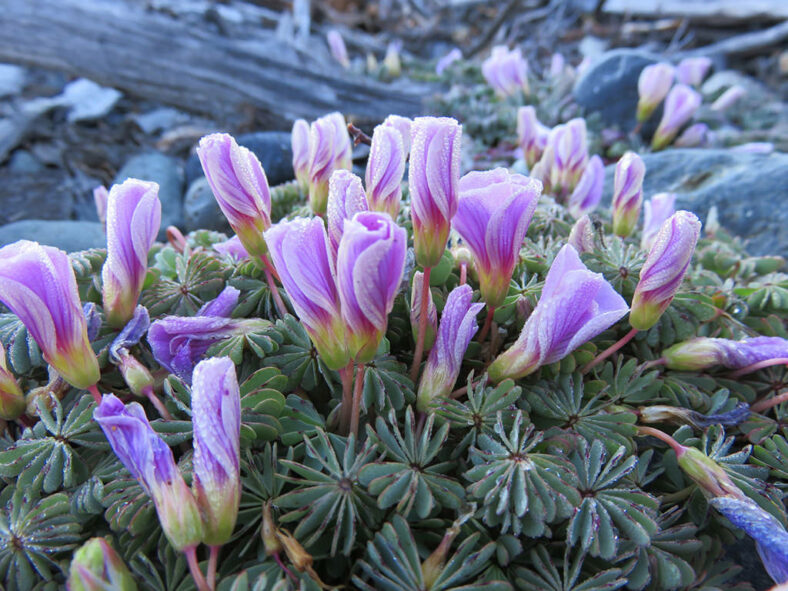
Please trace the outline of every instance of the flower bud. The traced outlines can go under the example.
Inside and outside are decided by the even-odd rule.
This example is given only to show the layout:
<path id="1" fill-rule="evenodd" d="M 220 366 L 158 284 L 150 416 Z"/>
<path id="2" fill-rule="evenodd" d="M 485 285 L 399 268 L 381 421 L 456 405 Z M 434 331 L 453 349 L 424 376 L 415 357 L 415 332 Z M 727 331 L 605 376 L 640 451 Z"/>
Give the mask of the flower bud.
<path id="1" fill-rule="evenodd" d="M 402 48 L 402 41 L 396 40 L 388 44 L 385 56 L 383 62 L 389 76 L 393 77 L 397 77 L 401 75 L 401 67 L 400 52 Z"/>
<path id="2" fill-rule="evenodd" d="M 697 123 L 687 127 L 676 140 L 673 145 L 676 147 L 697 147 L 706 145 L 709 141 L 709 127 L 704 123 Z"/>
<path id="3" fill-rule="evenodd" d="M 329 180 L 333 172 L 338 169 L 345 169 L 349 170 L 352 166 L 352 147 L 343 116 L 339 113 L 333 113 L 315 120 L 310 127 L 309 150 L 309 202 L 313 212 L 317 215 L 323 215 L 326 210 Z"/>
<path id="4" fill-rule="evenodd" d="M 348 332 L 348 348 L 351 358 L 361 364 L 372 360 L 387 327 L 387 320 L 403 275 L 407 248 L 407 233 L 393 222 L 387 214 L 376 212 L 361 212 L 345 222 L 344 231 L 337 255 L 337 286 L 341 303 L 341 315 Z"/>
<path id="5" fill-rule="evenodd" d="M 639 330 L 647 330 L 655 324 L 670 304 L 678 289 L 689 266 L 700 233 L 701 223 L 695 215 L 686 211 L 679 211 L 664 222 L 657 235 L 640 273 L 640 278 L 636 288 L 630 311 L 630 325 Z"/>
<path id="6" fill-rule="evenodd" d="M 570 245 L 580 254 L 588 252 L 592 252 L 596 249 L 595 240 L 595 233 L 593 225 L 588 215 L 584 215 L 576 221 L 570 232 L 567 242 Z"/>
<path id="7" fill-rule="evenodd" d="M 405 170 L 406 154 L 401 132 L 391 126 L 379 125 L 374 129 L 365 176 L 366 192 L 370 210 L 387 212 L 395 221 L 399 212 L 402 193 L 401 183 Z"/>
<path id="8" fill-rule="evenodd" d="M 628 237 L 636 227 L 642 203 L 642 186 L 646 170 L 644 162 L 638 154 L 630 151 L 625 153 L 617 163 L 614 175 L 614 189 L 612 201 L 613 219 L 613 231 L 617 236 Z"/>
<path id="9" fill-rule="evenodd" d="M 158 197 L 158 184 L 129 178 L 122 184 L 113 186 L 109 192 L 106 227 L 107 237 L 107 258 L 102 270 L 102 294 L 105 314 L 109 325 L 116 328 L 124 326 L 133 315 L 147 273 L 148 253 L 159 231 L 161 218 L 161 204 Z"/>
<path id="10" fill-rule="evenodd" d="M 746 90 L 740 85 L 734 85 L 729 88 L 713 102 L 710 108 L 712 111 L 723 112 L 731 107 L 743 97 L 747 94 Z"/>
<path id="11" fill-rule="evenodd" d="M 686 85 L 678 84 L 670 90 L 665 101 L 663 115 L 658 127 L 652 139 L 652 149 L 657 150 L 663 149 L 675 138 L 681 128 L 689 121 L 700 106 L 702 99 L 700 94 Z"/>
<path id="12" fill-rule="evenodd" d="M 499 96 L 506 97 L 521 92 L 526 96 L 530 93 L 527 75 L 528 65 L 519 47 L 511 51 L 505 46 L 497 46 L 492 48 L 491 55 L 482 63 L 482 74 Z"/>
<path id="13" fill-rule="evenodd" d="M 711 58 L 705 57 L 693 57 L 684 59 L 676 66 L 676 77 L 678 82 L 690 86 L 698 86 L 702 83 L 712 64 Z"/>
<path id="14" fill-rule="evenodd" d="M 75 551 L 71 562 L 67 584 L 68 591 L 137 591 L 137 586 L 126 565 L 104 538 L 93 537 Z"/>
<path id="15" fill-rule="evenodd" d="M 336 170 L 331 176 L 329 183 L 329 191 L 326 215 L 326 223 L 332 256 L 335 261 L 343 231 L 345 221 L 352 218 L 356 213 L 369 210 L 368 202 L 360 178 L 348 170 Z"/>
<path id="16" fill-rule="evenodd" d="M 604 180 L 605 176 L 604 165 L 601 159 L 598 155 L 594 155 L 589 160 L 582 173 L 580 179 L 569 198 L 567 206 L 571 215 L 577 219 L 593 211 L 598 205 L 601 200 L 604 186 Z"/>
<path id="17" fill-rule="evenodd" d="M 641 71 L 638 82 L 638 87 L 639 99 L 637 109 L 637 120 L 640 122 L 646 121 L 657 107 L 667 95 L 674 81 L 674 67 L 667 63 L 660 63 L 647 66 Z"/>
<path id="18" fill-rule="evenodd" d="M 414 240 L 414 248 L 417 262 L 424 267 L 431 267 L 438 264 L 446 247 L 452 220 L 457 210 L 460 173 L 461 143 L 462 128 L 456 120 L 449 118 L 419 117 L 414 120 L 412 126 L 412 141 L 409 172 L 409 187 Z"/>
<path id="19" fill-rule="evenodd" d="M 641 241 L 641 250 L 649 250 L 654 242 L 658 233 L 664 222 L 672 216 L 675 212 L 675 203 L 677 196 L 675 193 L 658 193 L 644 203 L 644 224 Z"/>
<path id="20" fill-rule="evenodd" d="M 588 162 L 586 121 L 581 118 L 575 118 L 565 124 L 554 127 L 550 132 L 548 139 L 548 146 L 552 147 L 553 159 L 550 170 L 550 182 L 552 191 L 561 195 L 565 195 L 574 189 Z"/>
<path id="21" fill-rule="evenodd" d="M 676 455 L 679 466 L 686 475 L 705 491 L 714 496 L 732 495 L 738 498 L 746 498 L 741 490 L 730 478 L 723 468 L 715 461 L 696 448 L 681 446 Z"/>
<path id="22" fill-rule="evenodd" d="M 95 204 L 97 215 L 100 223 L 104 225 L 106 224 L 109 192 L 102 184 L 93 189 L 94 204 Z"/>
<path id="23" fill-rule="evenodd" d="M 534 106 L 529 106 L 518 107 L 517 116 L 517 132 L 519 145 L 523 151 L 525 161 L 530 170 L 539 161 L 546 146 L 550 132 L 549 128 L 541 123 L 537 118 L 536 112 Z"/>
<path id="24" fill-rule="evenodd" d="M 381 125 L 393 128 L 400 132 L 402 138 L 405 157 L 407 157 L 410 151 L 411 143 L 411 130 L 412 120 L 406 117 L 395 115 L 388 115 Z"/>
<path id="25" fill-rule="evenodd" d="M 230 540 L 237 518 L 241 492 L 240 469 L 240 432 L 241 420 L 240 393 L 234 364 L 228 356 L 201 361 L 194 369 L 191 404 L 194 433 L 194 475 L 193 490 L 203 521 L 203 541 L 212 547 L 223 544 Z"/>
<path id="26" fill-rule="evenodd" d="M 417 270 L 414 274 L 411 292 L 411 302 L 410 317 L 411 327 L 414 343 L 418 338 L 418 329 L 420 322 L 420 316 L 423 294 L 423 273 Z M 429 299 L 427 310 L 427 322 L 425 326 L 424 339 L 424 350 L 429 351 L 432 347 L 435 341 L 438 326 L 437 315 L 437 310 L 434 303 L 431 290 L 427 289 L 427 296 Z"/>
<path id="27" fill-rule="evenodd" d="M 698 337 L 675 344 L 662 352 L 662 358 L 669 369 L 685 371 L 695 371 L 705 369 L 716 365 L 720 357 L 720 349 L 715 338 Z"/>
<path id="28" fill-rule="evenodd" d="M 120 349 L 117 364 L 120 371 L 125 381 L 132 393 L 138 396 L 144 396 L 146 389 L 152 389 L 155 384 L 155 380 L 147 368 L 125 349 Z"/>
<path id="29" fill-rule="evenodd" d="M 267 249 L 262 233 L 270 226 L 271 202 L 269 186 L 265 173 L 258 159 L 250 150 L 238 144 L 229 134 L 214 134 L 203 137 L 196 151 L 217 203 L 249 254 L 258 258 L 266 254 Z"/>
<path id="30" fill-rule="evenodd" d="M 473 289 L 467 284 L 455 288 L 449 295 L 443 310 L 437 338 L 424 369 L 418 390 L 417 409 L 425 413 L 436 398 L 447 398 L 451 392 L 458 377 L 464 355 L 470 342 L 478 328 L 476 317 L 485 304 L 481 303 L 472 304 Z"/>
<path id="31" fill-rule="evenodd" d="M 310 132 L 309 125 L 304 119 L 298 119 L 294 123 L 291 135 L 291 143 L 293 156 L 292 161 L 295 177 L 298 183 L 299 189 L 303 192 L 307 192 L 309 185 L 309 144 Z"/>
<path id="32" fill-rule="evenodd" d="M 326 39 L 332 56 L 343 68 L 348 69 L 350 66 L 350 62 L 346 46 L 343 38 L 339 32 L 332 29 L 326 35 Z"/>
<path id="33" fill-rule="evenodd" d="M 0 342 L 0 419 L 9 420 L 13 420 L 24 414 L 26 405 L 25 397 L 13 374 L 7 367 L 5 350 L 4 346 Z"/>
<path id="34" fill-rule="evenodd" d="M 451 51 L 437 61 L 435 72 L 439 76 L 453 63 L 462 59 L 462 53 L 460 49 L 455 47 Z"/>

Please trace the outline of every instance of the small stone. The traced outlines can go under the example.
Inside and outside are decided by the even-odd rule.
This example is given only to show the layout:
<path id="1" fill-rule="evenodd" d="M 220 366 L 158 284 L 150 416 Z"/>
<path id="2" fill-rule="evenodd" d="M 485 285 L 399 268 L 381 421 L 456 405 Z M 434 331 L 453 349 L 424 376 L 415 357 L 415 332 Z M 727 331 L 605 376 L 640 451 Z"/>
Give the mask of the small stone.
<path id="1" fill-rule="evenodd" d="M 33 174 L 45 170 L 45 166 L 28 151 L 19 149 L 13 152 L 9 161 L 8 169 L 13 172 Z"/>
<path id="2" fill-rule="evenodd" d="M 90 80 L 84 78 L 80 78 L 67 84 L 61 94 L 56 99 L 61 106 L 69 107 L 67 118 L 68 122 L 74 122 L 99 119 L 109 113 L 122 95 L 118 90 L 101 86 Z"/>
<path id="3" fill-rule="evenodd" d="M 270 186 L 275 186 L 294 179 L 294 173 L 292 165 L 292 153 L 290 133 L 279 131 L 264 131 L 238 135 L 235 139 L 238 144 L 248 148 L 256 155 L 264 169 Z M 189 186 L 197 178 L 204 175 L 197 154 L 192 154 L 189 158 L 186 165 L 186 179 Z"/>
<path id="4" fill-rule="evenodd" d="M 66 219 L 71 217 L 74 202 L 74 198 L 69 186 L 68 177 L 64 172 L 51 169 L 43 169 L 33 173 L 25 171 L 13 170 L 10 165 L 7 169 L 0 169 L 0 223 L 7 223 L 27 219 Z"/>
<path id="5" fill-rule="evenodd" d="M 137 155 L 128 160 L 115 177 L 114 184 L 121 183 L 129 177 L 159 183 L 159 196 L 162 206 L 161 228 L 158 236 L 159 240 L 164 240 L 166 236 L 166 228 L 170 225 L 180 226 L 183 221 L 182 195 L 183 185 L 183 172 L 180 162 L 173 158 L 158 152 L 150 152 Z"/>
<path id="6" fill-rule="evenodd" d="M 0 64 L 0 97 L 10 96 L 19 93 L 24 87 L 27 78 L 25 69 L 16 65 L 6 64 Z"/>
<path id="7" fill-rule="evenodd" d="M 164 107 L 155 109 L 146 113 L 132 115 L 132 118 L 142 131 L 147 134 L 151 134 L 170 129 L 177 126 L 188 122 L 190 116 L 173 108 Z"/>
<path id="8" fill-rule="evenodd" d="M 646 170 L 643 189 L 646 200 L 658 192 L 673 192 L 678 194 L 676 207 L 693 211 L 704 221 L 712 205 L 717 207 L 720 223 L 727 230 L 740 237 L 751 254 L 788 256 L 788 209 L 779 206 L 779 200 L 788 185 L 788 154 L 777 152 L 761 154 L 721 149 L 672 149 L 661 152 L 642 155 Z M 606 170 L 604 203 L 610 203 L 615 165 L 609 165 Z"/>
<path id="9" fill-rule="evenodd" d="M 205 177 L 200 177 L 193 181 L 187 190 L 184 202 L 184 228 L 187 232 L 201 229 L 214 230 L 226 232 L 230 230 L 230 226 L 221 210 Z"/>
<path id="10" fill-rule="evenodd" d="M 106 240 L 102 224 L 95 222 L 64 220 L 49 220 L 29 219 L 0 226 L 0 246 L 12 243 L 23 239 L 36 241 L 42 244 L 59 248 L 68 252 L 73 252 L 95 248 L 101 248 L 106 247 Z"/>
<path id="11" fill-rule="evenodd" d="M 636 124 L 635 116 L 638 99 L 638 79 L 643 68 L 659 61 L 659 57 L 642 51 L 627 49 L 616 49 L 604 53 L 593 63 L 588 68 L 578 80 L 573 90 L 576 101 L 590 113 L 597 112 L 607 124 L 617 125 L 623 130 L 631 130 Z M 653 114 L 652 119 L 658 119 L 658 114 Z"/>

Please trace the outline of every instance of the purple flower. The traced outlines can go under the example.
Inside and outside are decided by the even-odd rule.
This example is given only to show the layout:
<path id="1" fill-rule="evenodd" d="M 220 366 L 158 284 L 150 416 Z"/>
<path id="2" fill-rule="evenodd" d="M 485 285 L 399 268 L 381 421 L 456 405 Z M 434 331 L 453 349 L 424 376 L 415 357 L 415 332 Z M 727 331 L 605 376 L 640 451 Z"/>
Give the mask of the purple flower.
<path id="1" fill-rule="evenodd" d="M 439 262 L 445 249 L 452 220 L 457 210 L 460 168 L 462 128 L 456 120 L 449 118 L 419 117 L 414 120 L 412 126 L 412 140 L 409 173 L 409 186 L 416 261 L 424 267 L 432 267 Z"/>
<path id="2" fill-rule="evenodd" d="M 406 159 L 410 151 L 411 143 L 411 130 L 412 120 L 406 117 L 395 115 L 388 115 L 381 125 L 388 127 L 396 128 L 400 133 L 402 137 L 404 154 L 405 154 Z"/>
<path id="3" fill-rule="evenodd" d="M 709 141 L 709 135 L 710 131 L 708 126 L 704 123 L 697 123 L 687 127 L 675 141 L 674 144 L 677 147 L 693 147 L 706 145 Z"/>
<path id="4" fill-rule="evenodd" d="M 294 308 L 322 359 L 330 369 L 343 369 L 349 361 L 346 342 L 346 328 L 340 313 L 340 299 L 336 284 L 334 264 L 327 235 L 323 222 L 317 218 L 296 218 L 290 221 L 279 222 L 266 232 L 266 239 L 270 247 L 271 258 Z M 347 232 L 347 220 L 343 231 Z"/>
<path id="5" fill-rule="evenodd" d="M 198 508 L 193 496 L 176 466 L 171 449 L 152 429 L 142 407 L 136 402 L 126 406 L 112 394 L 103 395 L 101 403 L 94 412 L 94 419 L 99 424 L 117 457 L 153 500 L 163 531 L 175 549 L 182 550 L 198 545 L 202 537 L 202 525 Z"/>
<path id="6" fill-rule="evenodd" d="M 639 99 L 637 107 L 637 121 L 642 122 L 648 119 L 653 112 L 666 96 L 670 90 L 674 80 L 675 71 L 672 65 L 665 63 L 660 63 L 647 66 L 641 71 L 638 82 L 638 87 Z"/>
<path id="7" fill-rule="evenodd" d="M 243 334 L 270 326 L 270 321 L 259 319 L 240 320 L 228 318 L 237 301 L 239 294 L 238 290 L 228 286 L 215 300 L 206 304 L 194 317 L 167 316 L 152 323 L 148 333 L 148 340 L 155 358 L 162 366 L 185 382 L 191 383 L 193 369 L 198 362 L 204 358 L 209 348 L 215 343 L 237 334 Z"/>
<path id="8" fill-rule="evenodd" d="M 395 220 L 399 212 L 402 193 L 401 184 L 405 169 L 406 154 L 401 133 L 391 126 L 379 125 L 374 129 L 366 170 L 365 181 L 370 210 L 387 212 Z"/>
<path id="9" fill-rule="evenodd" d="M 721 112 L 727 110 L 747 94 L 747 92 L 741 85 L 734 85 L 729 88 L 714 101 L 711 106 L 711 110 Z"/>
<path id="10" fill-rule="evenodd" d="M 133 179 L 129 179 L 119 185 L 113 185 L 109 192 L 106 229 L 107 237 L 107 258 L 102 270 L 102 292 L 105 315 L 110 326 L 117 328 L 124 326 L 133 315 L 147 273 L 148 253 L 159 231 L 161 218 L 161 204 L 158 197 L 159 184 Z"/>
<path id="11" fill-rule="evenodd" d="M 788 533 L 783 525 L 774 517 L 748 498 L 739 498 L 729 495 L 711 499 L 710 503 L 735 526 L 743 530 L 756 542 L 756 546 L 764 567 L 775 583 L 780 584 L 788 582 Z"/>
<path id="12" fill-rule="evenodd" d="M 604 185 L 605 170 L 602 160 L 598 155 L 594 155 L 589 160 L 578 182 L 568 200 L 567 206 L 571 215 L 577 219 L 593 211 L 601 201 Z"/>
<path id="13" fill-rule="evenodd" d="M 309 125 L 304 119 L 299 119 L 294 122 L 291 134 L 291 143 L 293 156 L 292 161 L 294 171 L 296 179 L 301 190 L 305 192 L 308 190 L 309 182 L 309 148 L 310 130 Z"/>
<path id="14" fill-rule="evenodd" d="M 700 94 L 688 86 L 681 84 L 677 84 L 670 91 L 665 101 L 663 115 L 658 127 L 652 139 L 652 148 L 656 151 L 667 146 L 678 133 L 682 126 L 690 120 L 701 104 L 702 99 Z"/>
<path id="15" fill-rule="evenodd" d="M 191 401 L 194 442 L 193 470 L 194 474 L 193 488 L 195 497 L 203 518 L 204 535 L 203 540 L 207 545 L 216 546 L 226 543 L 231 536 L 237 517 L 241 491 L 240 472 L 240 429 L 241 421 L 240 392 L 234 364 L 228 356 L 201 361 L 194 369 Z"/>
<path id="16" fill-rule="evenodd" d="M 641 250 L 649 250 L 654 242 L 658 233 L 664 222 L 672 216 L 675 212 L 675 203 L 677 196 L 675 193 L 657 193 L 649 200 L 644 203 L 644 224 L 641 241 Z"/>
<path id="17" fill-rule="evenodd" d="M 595 242 L 595 233 L 593 225 L 588 215 L 583 215 L 574 224 L 567 239 L 567 243 L 575 249 L 578 253 L 592 252 L 596 249 Z"/>
<path id="18" fill-rule="evenodd" d="M 435 398 L 447 398 L 451 392 L 459 374 L 463 358 L 470 342 L 478 328 L 476 317 L 485 304 L 481 303 L 472 304 L 473 290 L 469 285 L 460 285 L 450 292 L 443 310 L 437 337 L 428 359 L 419 385 L 417 403 L 418 410 L 426 412 Z"/>
<path id="19" fill-rule="evenodd" d="M 519 145 L 523 151 L 525 161 L 529 168 L 532 168 L 540 159 L 546 146 L 550 132 L 550 129 L 538 120 L 534 106 L 529 106 L 518 107 L 517 116 L 517 127 L 518 141 Z"/>
<path id="20" fill-rule="evenodd" d="M 639 330 L 647 330 L 655 324 L 670 304 L 678 289 L 689 266 L 700 233 L 701 223 L 695 215 L 687 211 L 678 211 L 662 224 L 656 236 L 640 273 L 640 277 L 632 302 L 630 316 L 630 325 Z"/>
<path id="21" fill-rule="evenodd" d="M 423 281 L 423 273 L 420 271 L 415 271 L 413 279 L 411 293 L 410 319 L 413 338 L 415 343 L 418 338 L 418 329 L 420 321 L 421 311 L 421 303 L 424 296 Z M 438 327 L 437 314 L 437 310 L 434 303 L 431 290 L 427 289 L 427 296 L 429 300 L 427 304 L 427 323 L 425 327 L 424 346 L 424 351 L 429 351 L 432 347 L 434 343 Z"/>
<path id="22" fill-rule="evenodd" d="M 705 57 L 684 58 L 676 67 L 676 77 L 678 82 L 690 86 L 699 86 L 703 81 L 712 65 L 711 58 Z"/>
<path id="23" fill-rule="evenodd" d="M 549 74 L 551 78 L 556 78 L 560 77 L 564 73 L 566 65 L 566 61 L 564 57 L 560 52 L 557 52 L 552 54 L 550 63 Z"/>
<path id="24" fill-rule="evenodd" d="M 335 261 L 343 231 L 345 221 L 352 218 L 356 213 L 370 210 L 360 178 L 348 170 L 337 170 L 332 175 L 329 182 L 329 191 L 326 218 L 326 222 L 331 250 L 332 258 Z"/>
<path id="25" fill-rule="evenodd" d="M 519 259 L 519 252 L 541 192 L 541 184 L 537 181 L 518 174 L 511 174 L 504 167 L 484 172 L 471 172 L 462 177 L 459 184 L 459 203 L 457 213 L 453 221 L 453 227 L 471 250 L 479 279 L 481 296 L 485 303 L 492 308 L 500 306 L 507 294 L 514 268 Z"/>
<path id="26" fill-rule="evenodd" d="M 546 145 L 551 148 L 553 160 L 550 166 L 550 182 L 552 190 L 561 194 L 565 194 L 573 190 L 585 168 L 588 160 L 586 122 L 581 118 L 575 118 L 565 124 L 554 127 L 550 132 Z"/>
<path id="27" fill-rule="evenodd" d="M 528 67 L 527 61 L 523 58 L 520 47 L 510 51 L 506 46 L 497 46 L 492 48 L 491 55 L 482 63 L 482 73 L 486 80 L 501 97 L 511 96 L 520 91 L 526 95 L 530 93 L 527 75 Z"/>
<path id="28" fill-rule="evenodd" d="M 696 371 L 719 365 L 732 369 L 741 369 L 760 362 L 782 359 L 788 359 L 788 340 L 777 337 L 757 337 L 744 339 L 740 341 L 720 338 L 697 337 L 674 345 L 662 352 L 662 357 L 665 361 L 666 366 L 671 369 L 690 371 Z"/>
<path id="29" fill-rule="evenodd" d="M 540 300 L 525 325 L 517 341 L 488 367 L 489 378 L 496 383 L 508 378 L 520 378 L 533 372 L 541 366 L 559 361 L 575 349 L 611 326 L 628 312 L 627 304 L 600 273 L 593 273 L 584 266 L 574 248 L 566 244 L 558 253 L 547 274 Z"/>
<path id="30" fill-rule="evenodd" d="M 93 196 L 98 218 L 101 224 L 106 224 L 109 192 L 105 186 L 99 185 L 93 189 Z"/>
<path id="31" fill-rule="evenodd" d="M 68 382 L 77 388 L 84 389 L 97 383 L 100 376 L 98 362 L 88 339 L 86 321 L 80 301 L 76 280 L 68 255 L 59 249 L 24 240 L 0 248 L 0 300 L 20 319 L 40 348 L 46 361 Z"/>
<path id="32" fill-rule="evenodd" d="M 462 59 L 462 53 L 460 49 L 455 47 L 451 51 L 437 61 L 435 73 L 440 76 L 451 64 Z"/>
<path id="33" fill-rule="evenodd" d="M 347 50 L 342 36 L 337 30 L 331 29 L 326 35 L 327 42 L 332 56 L 342 67 L 346 69 L 350 67 L 350 63 Z"/>
<path id="34" fill-rule="evenodd" d="M 623 237 L 629 236 L 637 224 L 643 199 L 642 192 L 642 186 L 646 170 L 644 162 L 638 154 L 630 151 L 625 153 L 617 163 L 614 176 L 614 190 L 612 199 L 613 221 L 613 230 L 616 235 Z"/>
<path id="35" fill-rule="evenodd" d="M 262 234 L 270 225 L 271 199 L 266 175 L 257 157 L 248 149 L 239 145 L 229 134 L 212 134 L 202 138 L 197 149 L 197 153 L 209 184 L 220 208 L 247 251 L 251 256 L 260 257 L 265 255 L 267 248 Z"/>
<path id="36" fill-rule="evenodd" d="M 7 420 L 15 420 L 24 412 L 26 407 L 25 396 L 13 374 L 7 367 L 5 350 L 4 346 L 0 343 L 0 419 Z"/>
<path id="37" fill-rule="evenodd" d="M 407 233 L 393 222 L 387 214 L 376 212 L 361 212 L 345 222 L 344 231 L 337 255 L 337 283 L 341 305 L 341 314 L 348 331 L 348 345 L 350 357 L 360 364 L 371 361 L 386 330 L 388 315 L 393 306 L 394 298 L 401 282 L 405 264 L 407 245 Z"/>
<path id="38" fill-rule="evenodd" d="M 352 148 L 344 119 L 340 113 L 332 113 L 316 120 L 310 125 L 309 150 L 309 201 L 314 214 L 321 215 L 325 214 L 328 194 L 328 182 L 335 169 L 350 169 L 352 165 Z"/>
<path id="39" fill-rule="evenodd" d="M 213 244 L 212 246 L 214 250 L 220 254 L 227 256 L 237 261 L 239 261 L 249 257 L 249 254 L 243 245 L 239 237 L 236 235 L 231 238 L 223 242 Z"/>

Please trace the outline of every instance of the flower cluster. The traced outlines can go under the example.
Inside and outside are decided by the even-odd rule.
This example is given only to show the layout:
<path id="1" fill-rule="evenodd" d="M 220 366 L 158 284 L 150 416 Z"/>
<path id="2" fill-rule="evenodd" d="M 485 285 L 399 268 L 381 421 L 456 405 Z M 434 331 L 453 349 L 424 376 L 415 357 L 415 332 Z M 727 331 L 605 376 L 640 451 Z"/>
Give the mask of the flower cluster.
<path id="1" fill-rule="evenodd" d="M 520 93 L 527 95 L 531 94 L 528 79 L 528 64 L 519 47 L 511 50 L 504 46 L 494 46 L 490 55 L 482 65 L 482 74 L 490 86 L 501 96 L 505 97 Z"/>

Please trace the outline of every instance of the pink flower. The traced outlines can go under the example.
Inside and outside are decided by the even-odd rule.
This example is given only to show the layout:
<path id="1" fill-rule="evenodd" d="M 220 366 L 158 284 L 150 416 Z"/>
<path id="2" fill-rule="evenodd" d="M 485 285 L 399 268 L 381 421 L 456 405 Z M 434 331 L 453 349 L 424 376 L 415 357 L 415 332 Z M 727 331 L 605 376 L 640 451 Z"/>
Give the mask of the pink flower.
<path id="1" fill-rule="evenodd" d="M 401 132 L 391 126 L 379 125 L 374 129 L 365 176 L 366 190 L 370 210 L 388 212 L 392 219 L 396 219 L 399 211 L 402 192 L 401 184 L 405 169 L 406 154 Z"/>

